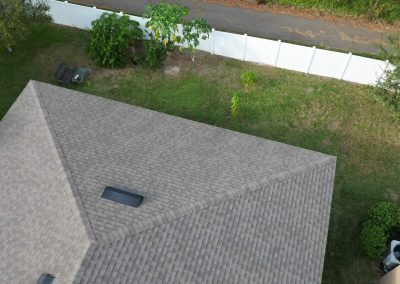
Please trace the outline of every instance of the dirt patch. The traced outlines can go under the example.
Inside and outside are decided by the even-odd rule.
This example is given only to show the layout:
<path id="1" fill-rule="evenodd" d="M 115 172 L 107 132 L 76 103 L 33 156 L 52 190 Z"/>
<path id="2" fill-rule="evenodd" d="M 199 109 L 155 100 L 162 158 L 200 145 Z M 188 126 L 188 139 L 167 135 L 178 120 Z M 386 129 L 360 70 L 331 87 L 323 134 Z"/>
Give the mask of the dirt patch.
<path id="1" fill-rule="evenodd" d="M 400 200 L 400 195 L 399 193 L 394 191 L 393 189 L 388 188 L 387 187 L 386 192 L 387 197 L 391 199 L 392 201 L 397 202 Z"/>
<path id="2" fill-rule="evenodd" d="M 163 71 L 165 75 L 175 76 L 179 74 L 180 72 L 180 67 L 178 66 L 165 66 Z"/>
<path id="3" fill-rule="evenodd" d="M 95 67 L 90 75 L 90 77 L 94 80 L 99 80 L 107 78 L 112 78 L 110 77 L 117 79 L 126 77 L 126 76 L 131 74 L 135 71 L 134 70 L 133 66 L 128 66 L 123 68 L 117 69 L 105 68 L 101 68 Z"/>
<path id="4" fill-rule="evenodd" d="M 305 91 L 307 94 L 311 94 L 315 93 L 315 89 L 312 87 L 307 87 L 305 90 Z"/>

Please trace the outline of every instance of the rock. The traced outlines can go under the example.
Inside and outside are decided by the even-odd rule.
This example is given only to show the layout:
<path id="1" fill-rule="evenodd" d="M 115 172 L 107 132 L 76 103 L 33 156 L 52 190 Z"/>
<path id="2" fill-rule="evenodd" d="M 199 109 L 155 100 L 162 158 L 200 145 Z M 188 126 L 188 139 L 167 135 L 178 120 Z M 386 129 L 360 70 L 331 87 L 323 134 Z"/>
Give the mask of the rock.
<path id="1" fill-rule="evenodd" d="M 173 75 L 171 76 L 178 75 L 180 72 L 180 67 L 178 66 L 166 66 L 164 70 L 164 74 L 167 75 Z"/>

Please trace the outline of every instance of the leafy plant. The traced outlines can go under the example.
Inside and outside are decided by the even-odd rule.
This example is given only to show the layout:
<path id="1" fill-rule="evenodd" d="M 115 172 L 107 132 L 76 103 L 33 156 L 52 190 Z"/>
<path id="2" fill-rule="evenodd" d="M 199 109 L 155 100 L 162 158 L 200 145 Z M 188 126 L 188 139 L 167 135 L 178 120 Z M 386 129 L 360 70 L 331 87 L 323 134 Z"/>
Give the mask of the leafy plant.
<path id="1" fill-rule="evenodd" d="M 154 43 L 147 43 L 145 47 L 148 54 L 147 59 L 152 61 L 148 61 L 148 63 L 152 68 L 161 66 L 166 58 L 167 52 L 172 50 L 175 43 L 179 43 L 183 39 L 178 35 L 179 29 L 179 24 L 182 23 L 184 16 L 188 15 L 189 9 L 178 4 L 172 4 L 164 2 L 161 2 L 157 4 L 146 4 L 144 16 L 151 19 L 144 25 L 151 31 L 148 34 L 150 38 Z M 163 46 L 164 51 L 160 50 Z"/>
<path id="2" fill-rule="evenodd" d="M 164 43 L 158 42 L 160 41 L 148 40 L 150 41 L 145 41 L 146 57 L 146 61 L 150 68 L 155 69 L 159 68 L 165 60 L 167 56 L 167 50 L 163 44 Z"/>
<path id="3" fill-rule="evenodd" d="M 183 25 L 183 38 L 184 42 L 186 42 L 189 50 L 191 54 L 192 61 L 194 61 L 195 51 L 198 46 L 199 46 L 200 42 L 200 38 L 204 40 L 208 38 L 211 31 L 211 27 L 207 22 L 206 20 L 199 18 L 195 18 L 197 19 L 193 19 L 188 23 Z"/>
<path id="4" fill-rule="evenodd" d="M 400 221 L 399 217 L 399 208 L 394 204 L 390 202 L 379 202 L 372 206 L 369 210 L 366 219 L 373 224 L 380 226 L 384 229 L 388 231 L 392 230 L 394 228 L 399 225 Z"/>
<path id="5" fill-rule="evenodd" d="M 231 117 L 234 119 L 236 119 L 237 116 L 239 111 L 240 105 L 240 98 L 241 94 L 239 92 L 235 92 L 231 99 L 231 108 L 230 106 L 231 112 Z"/>
<path id="6" fill-rule="evenodd" d="M 370 208 L 367 214 L 366 219 L 363 223 L 362 227 L 361 236 L 361 244 L 365 253 L 366 253 L 368 257 L 373 258 L 378 257 L 382 255 L 386 248 L 386 244 L 390 235 L 399 228 L 400 220 L 399 210 L 398 206 L 392 203 L 388 202 L 378 202 Z"/>
<path id="7" fill-rule="evenodd" d="M 103 13 L 100 18 L 92 22 L 91 38 L 88 46 L 87 47 L 87 52 L 97 63 L 107 67 L 115 68 L 124 66 L 128 60 L 129 49 L 134 39 L 142 39 L 143 33 L 137 22 L 132 20 L 126 15 L 120 16 L 114 13 Z"/>
<path id="8" fill-rule="evenodd" d="M 157 4 L 150 4 L 146 5 L 144 17 L 148 17 L 150 19 L 145 25 L 150 31 L 149 35 L 153 40 L 162 42 L 166 48 L 170 48 L 173 44 L 181 41 L 181 39 L 178 35 L 179 29 L 179 24 L 181 24 L 183 20 L 183 17 L 188 15 L 189 9 L 179 4 L 172 4 L 164 2 L 161 2 Z"/>
<path id="9" fill-rule="evenodd" d="M 384 252 L 386 248 L 386 243 L 388 236 L 386 230 L 382 227 L 375 224 L 371 222 L 367 222 L 363 227 L 361 233 L 361 244 L 366 255 L 370 258 L 375 258 L 381 256 Z"/>
<path id="10" fill-rule="evenodd" d="M 195 49 L 200 43 L 199 39 L 201 38 L 206 39 L 209 35 L 211 28 L 204 19 L 193 19 L 188 23 L 184 23 L 183 18 L 189 14 L 189 9 L 179 4 L 172 4 L 164 2 L 159 3 L 146 5 L 146 10 L 144 17 L 151 18 L 146 24 L 146 26 L 149 30 L 148 34 L 151 41 L 160 42 L 166 51 L 165 53 L 173 49 L 174 44 L 186 42 L 190 51 L 192 56 L 192 60 L 194 60 L 194 53 Z M 166 57 L 167 56 L 155 56 L 154 52 L 157 50 L 158 54 L 163 55 L 158 44 L 147 44 L 146 50 L 148 53 L 153 52 L 153 54 L 148 57 L 154 59 L 163 60 L 156 64 L 148 62 L 150 66 L 161 66 Z M 182 34 L 179 33 L 181 29 Z"/>
<path id="11" fill-rule="evenodd" d="M 392 109 L 396 111 L 400 111 L 400 33 L 389 37 L 389 46 L 386 48 L 382 48 L 383 56 L 395 67 L 386 69 L 382 80 L 379 81 L 376 88 L 375 87 L 377 97 L 389 105 Z"/>
<path id="12" fill-rule="evenodd" d="M 341 13 L 345 13 L 355 15 L 362 15 L 371 20 L 380 19 L 384 19 L 389 22 L 392 22 L 400 20 L 400 6 L 398 0 L 334 0 L 336 1 L 328 0 L 257 0 L 257 4 L 268 4 L 289 6 L 293 6 L 301 8 L 308 8 L 319 9 Z"/>
<path id="13" fill-rule="evenodd" d="M 49 6 L 44 1 L 20 0 L 0 0 L 0 49 L 7 49 L 11 52 L 13 47 L 18 45 L 21 41 L 25 39 L 30 32 L 42 24 L 51 22 L 52 18 L 47 13 Z"/>
<path id="14" fill-rule="evenodd" d="M 247 89 L 254 87 L 259 78 L 259 74 L 257 72 L 253 71 L 246 71 L 242 73 L 240 77 L 240 81 L 241 85 L 245 87 Z"/>

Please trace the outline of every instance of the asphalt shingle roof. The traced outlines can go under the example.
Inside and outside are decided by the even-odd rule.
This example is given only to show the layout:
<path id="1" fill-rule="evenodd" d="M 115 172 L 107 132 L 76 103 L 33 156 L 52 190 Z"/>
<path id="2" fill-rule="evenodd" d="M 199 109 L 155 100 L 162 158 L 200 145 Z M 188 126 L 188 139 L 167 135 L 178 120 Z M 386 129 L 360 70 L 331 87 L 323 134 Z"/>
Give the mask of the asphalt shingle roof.
<path id="1" fill-rule="evenodd" d="M 0 146 L 0 167 L 0 179 L 14 175 L 7 167 L 10 151 L 19 156 L 30 156 L 31 152 L 18 145 L 3 146 L 4 140 L 12 140 L 17 128 L 12 118 L 19 109 L 25 108 L 21 116 L 39 112 L 46 123 L 34 126 L 35 133 L 49 132 L 49 146 L 42 150 L 43 154 L 51 148 L 67 178 L 60 180 L 68 185 L 75 215 L 80 217 L 79 223 L 85 239 L 86 248 L 83 255 L 76 259 L 79 270 L 62 271 L 49 266 L 59 283 L 68 283 L 72 276 L 77 283 L 320 283 L 326 242 L 336 158 L 327 155 L 148 110 L 42 83 L 31 81 L 0 125 Z M 107 184 L 145 195 L 145 199 L 138 209 L 100 198 Z M 14 178 L 1 185 L 0 195 L 15 183 L 19 183 L 21 188 L 31 180 L 19 181 Z M 35 184 L 36 190 L 42 192 L 49 189 L 41 183 Z M 0 217 L 16 214 L 16 210 L 3 210 Z M 32 163 L 23 163 L 22 172 L 32 167 Z M 45 178 L 58 180 L 58 176 L 50 172 Z M 24 97 L 32 97 L 40 103 L 35 105 Z M 28 199 L 33 208 L 41 201 Z M 9 234 L 0 233 L 0 238 L 9 239 Z M 28 146 L 37 149 L 35 140 Z M 68 222 L 77 223 L 75 219 L 69 218 Z M 21 121 L 21 128 L 28 122 Z M 0 251 L 0 263 L 3 256 Z"/>

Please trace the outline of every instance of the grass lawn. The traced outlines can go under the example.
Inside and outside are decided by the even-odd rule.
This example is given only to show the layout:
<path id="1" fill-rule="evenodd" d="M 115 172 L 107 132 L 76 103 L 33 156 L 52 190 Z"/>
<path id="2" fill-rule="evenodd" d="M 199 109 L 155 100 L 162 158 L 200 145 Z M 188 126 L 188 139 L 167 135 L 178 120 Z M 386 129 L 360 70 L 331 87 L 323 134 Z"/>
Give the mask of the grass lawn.
<path id="1" fill-rule="evenodd" d="M 0 54 L 0 118 L 4 115 L 30 78 L 52 83 L 52 76 L 58 64 L 63 61 L 83 66 L 90 66 L 93 70 L 87 85 L 75 88 L 89 93 L 230 129 L 338 156 L 335 185 L 323 279 L 323 283 L 376 283 L 380 276 L 378 260 L 372 261 L 365 258 L 358 243 L 361 219 L 367 208 L 376 201 L 385 200 L 400 201 L 400 123 L 394 114 L 371 96 L 371 88 L 339 81 L 241 62 L 201 53 L 193 64 L 187 54 L 173 54 L 165 66 L 180 66 L 181 70 L 178 75 L 166 75 L 163 69 L 155 72 L 132 66 L 118 70 L 110 70 L 97 67 L 86 56 L 83 49 L 88 39 L 87 32 L 58 27 L 50 27 L 34 35 L 19 49 L 12 54 L 4 53 Z M 234 91 L 241 90 L 239 79 L 241 71 L 254 70 L 259 72 L 261 77 L 257 85 L 252 91 L 243 94 L 238 117 L 235 121 L 230 118 L 230 99 Z"/>

